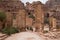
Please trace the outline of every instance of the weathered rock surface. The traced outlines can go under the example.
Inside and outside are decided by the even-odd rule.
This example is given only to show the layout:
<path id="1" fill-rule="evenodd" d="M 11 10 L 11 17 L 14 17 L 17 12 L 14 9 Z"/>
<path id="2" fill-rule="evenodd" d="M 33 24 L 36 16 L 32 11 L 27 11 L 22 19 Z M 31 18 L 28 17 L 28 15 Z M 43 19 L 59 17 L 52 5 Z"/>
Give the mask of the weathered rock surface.
<path id="1" fill-rule="evenodd" d="M 46 5 L 49 10 L 50 11 L 48 11 L 50 15 L 51 13 L 51 16 L 55 17 L 57 20 L 57 25 L 59 28 L 60 24 L 60 0 L 48 0 L 46 3 Z"/>
<path id="2" fill-rule="evenodd" d="M 44 5 L 39 1 L 35 2 L 31 3 L 31 4 L 27 2 L 26 5 L 27 3 L 26 8 L 28 11 L 28 13 L 32 14 L 35 18 L 35 20 L 34 18 L 35 23 L 33 23 L 33 26 L 37 28 L 39 28 L 37 29 L 41 31 L 42 29 L 42 24 L 44 23 L 43 19 L 44 21 L 44 12 L 46 12 L 42 10 L 44 10 L 43 7 Z M 40 28 L 41 28 L 41 29 L 40 30 Z"/>
<path id="3" fill-rule="evenodd" d="M 49 7 L 53 7 L 59 5 L 60 5 L 60 0 L 48 0 L 46 3 L 47 6 Z"/>

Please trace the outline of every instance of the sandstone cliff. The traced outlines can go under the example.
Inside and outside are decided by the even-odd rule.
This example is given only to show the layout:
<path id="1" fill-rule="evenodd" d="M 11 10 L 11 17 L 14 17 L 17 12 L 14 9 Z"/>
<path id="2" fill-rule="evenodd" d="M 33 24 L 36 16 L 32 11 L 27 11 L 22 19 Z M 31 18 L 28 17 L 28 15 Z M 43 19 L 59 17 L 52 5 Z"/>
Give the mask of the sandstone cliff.
<path id="1" fill-rule="evenodd" d="M 59 22 L 60 18 L 60 0 L 48 0 L 45 5 L 46 5 L 49 10 L 50 11 L 48 11 L 50 15 L 51 13 L 51 16 L 55 17 L 57 20 L 57 26 L 60 26 L 60 20 Z"/>
<path id="2" fill-rule="evenodd" d="M 47 6 L 49 7 L 53 7 L 59 5 L 60 5 L 60 0 L 48 0 L 46 3 Z"/>

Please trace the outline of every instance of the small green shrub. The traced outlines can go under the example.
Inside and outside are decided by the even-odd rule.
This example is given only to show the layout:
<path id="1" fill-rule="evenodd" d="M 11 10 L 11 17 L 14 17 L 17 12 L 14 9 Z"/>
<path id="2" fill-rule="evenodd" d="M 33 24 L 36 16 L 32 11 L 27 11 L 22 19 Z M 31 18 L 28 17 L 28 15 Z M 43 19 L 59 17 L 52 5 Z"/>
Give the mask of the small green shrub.
<path id="1" fill-rule="evenodd" d="M 32 15 L 29 15 L 30 18 L 36 18 Z"/>
<path id="2" fill-rule="evenodd" d="M 19 32 L 17 28 L 13 27 L 7 27 L 3 29 L 2 32 L 3 33 L 9 35 L 14 34 Z"/>
<path id="3" fill-rule="evenodd" d="M 28 18 L 33 18 L 31 19 L 35 20 L 35 18 L 32 14 L 28 16 L 30 17 Z"/>

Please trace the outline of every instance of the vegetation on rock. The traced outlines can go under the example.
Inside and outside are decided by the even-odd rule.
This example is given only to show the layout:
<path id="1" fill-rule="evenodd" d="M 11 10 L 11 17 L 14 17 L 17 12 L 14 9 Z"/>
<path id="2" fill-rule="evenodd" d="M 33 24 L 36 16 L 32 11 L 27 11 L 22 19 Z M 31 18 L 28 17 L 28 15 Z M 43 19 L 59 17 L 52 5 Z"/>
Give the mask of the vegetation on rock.
<path id="1" fill-rule="evenodd" d="M 2 29 L 2 33 L 9 35 L 14 34 L 19 32 L 17 28 L 13 27 L 4 27 L 6 28 Z"/>

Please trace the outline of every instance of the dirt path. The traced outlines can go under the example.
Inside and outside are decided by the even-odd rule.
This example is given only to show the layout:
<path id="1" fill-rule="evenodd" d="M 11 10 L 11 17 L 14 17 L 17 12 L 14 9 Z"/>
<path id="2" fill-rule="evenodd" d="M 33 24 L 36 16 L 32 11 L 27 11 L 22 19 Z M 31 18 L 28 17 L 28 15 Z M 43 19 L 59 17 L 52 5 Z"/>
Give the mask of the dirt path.
<path id="1" fill-rule="evenodd" d="M 9 37 L 6 39 L 4 40 L 45 40 L 36 33 L 30 32 L 22 32 L 20 33 L 15 34 L 10 37 Z"/>
<path id="2" fill-rule="evenodd" d="M 22 33 L 18 33 L 14 34 L 4 40 L 60 40 L 60 33 L 56 32 L 51 32 L 44 34 L 39 33 L 35 32 L 20 32 Z"/>

